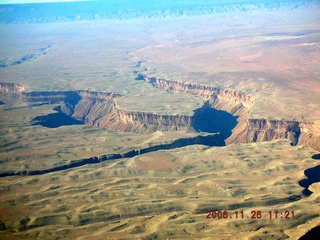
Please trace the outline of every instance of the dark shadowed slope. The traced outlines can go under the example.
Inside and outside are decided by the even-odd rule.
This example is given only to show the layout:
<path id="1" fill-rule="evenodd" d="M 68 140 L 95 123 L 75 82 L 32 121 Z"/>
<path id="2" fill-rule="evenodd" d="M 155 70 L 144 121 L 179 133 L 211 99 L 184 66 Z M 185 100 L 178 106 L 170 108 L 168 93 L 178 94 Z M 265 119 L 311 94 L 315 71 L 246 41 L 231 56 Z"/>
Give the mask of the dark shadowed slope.
<path id="1" fill-rule="evenodd" d="M 298 239 L 301 240 L 315 240 L 320 238 L 320 226 L 318 226 L 314 228 L 309 231 L 304 235 L 300 238 Z"/>

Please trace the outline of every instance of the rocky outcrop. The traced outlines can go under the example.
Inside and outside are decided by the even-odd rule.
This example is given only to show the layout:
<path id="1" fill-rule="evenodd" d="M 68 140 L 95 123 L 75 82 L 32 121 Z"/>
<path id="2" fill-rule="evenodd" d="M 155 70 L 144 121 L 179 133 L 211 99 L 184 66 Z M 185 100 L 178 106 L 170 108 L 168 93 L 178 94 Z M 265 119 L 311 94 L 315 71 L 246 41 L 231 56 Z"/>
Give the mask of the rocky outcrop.
<path id="1" fill-rule="evenodd" d="M 24 92 L 25 88 L 22 85 L 10 83 L 0 83 L 0 95 L 2 99 L 6 99 L 4 101 L 5 103 L 26 102 L 39 102 L 51 104 L 57 104 L 65 102 L 71 103 L 75 105 L 81 98 L 76 91 L 60 91 L 56 92 L 50 91 L 42 91 Z"/>
<path id="2" fill-rule="evenodd" d="M 144 112 L 128 112 L 122 109 L 118 109 L 116 113 L 117 117 L 121 120 L 117 123 L 117 128 L 127 131 L 134 130 L 150 131 L 161 130 L 163 131 L 172 130 L 191 129 L 192 125 L 192 116 L 176 115 L 162 115 Z"/>
<path id="3" fill-rule="evenodd" d="M 38 102 L 52 104 L 60 104 L 60 108 L 59 111 L 71 117 L 88 125 L 95 126 L 124 131 L 145 132 L 150 132 L 159 130 L 164 131 L 171 130 L 192 129 L 192 116 L 176 115 L 163 115 L 145 112 L 136 112 L 123 110 L 117 105 L 115 100 L 123 95 L 122 94 L 103 92 L 98 92 L 79 90 L 81 91 L 65 91 L 53 92 L 49 91 L 29 92 L 23 92 L 24 88 L 20 85 L 2 83 L 0 91 L 4 96 L 5 102 L 17 103 L 17 99 L 22 102 L 29 102 L 33 103 Z"/>
<path id="4" fill-rule="evenodd" d="M 318 124 L 311 122 L 287 121 L 283 120 L 251 119 L 247 119 L 246 124 L 247 125 L 246 130 L 242 134 L 238 133 L 239 142 L 246 142 L 244 143 L 256 142 L 269 141 L 282 138 L 290 140 L 293 146 L 299 144 L 309 146 L 317 150 L 320 150 L 320 124 Z"/>

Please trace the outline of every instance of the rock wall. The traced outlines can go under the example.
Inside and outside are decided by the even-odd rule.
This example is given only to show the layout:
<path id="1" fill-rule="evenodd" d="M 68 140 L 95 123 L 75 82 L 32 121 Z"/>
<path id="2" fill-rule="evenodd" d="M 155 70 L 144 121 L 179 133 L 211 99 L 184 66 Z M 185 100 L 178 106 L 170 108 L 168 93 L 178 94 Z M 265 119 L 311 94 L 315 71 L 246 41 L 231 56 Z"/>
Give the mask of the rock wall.
<path id="1" fill-rule="evenodd" d="M 320 151 L 320 123 L 300 122 L 302 123 L 299 123 L 301 133 L 300 134 L 299 141 L 298 143 L 303 145 L 310 146 L 319 151 Z"/>
<path id="2" fill-rule="evenodd" d="M 150 78 L 141 74 L 138 79 L 142 79 L 156 87 L 170 91 L 190 94 L 201 98 L 207 100 L 201 108 L 194 110 L 194 116 L 176 115 L 163 115 L 145 112 L 138 112 L 128 111 L 117 106 L 115 99 L 121 97 L 120 94 L 100 92 L 84 91 L 52 92 L 23 92 L 24 88 L 20 85 L 8 83 L 0 83 L 0 100 L 4 102 L 12 97 L 16 101 L 18 99 L 25 102 L 44 102 L 52 104 L 60 104 L 62 112 L 88 125 L 96 126 L 125 131 L 144 132 L 175 130 L 192 130 L 196 119 L 208 108 L 213 108 L 225 111 L 237 117 L 238 124 L 232 131 L 231 135 L 226 141 L 227 144 L 234 143 L 244 143 L 269 141 L 281 138 L 289 139 L 293 145 L 300 144 L 312 147 L 317 150 L 320 150 L 320 123 L 264 119 L 250 119 L 249 114 L 250 110 L 254 102 L 252 98 L 236 91 L 219 89 L 214 87 L 198 84 L 183 83 L 176 81 L 170 81 L 158 78 Z"/>
<path id="3" fill-rule="evenodd" d="M 75 106 L 72 117 L 85 123 L 90 125 L 125 131 L 148 132 L 159 130 L 165 131 L 168 130 L 176 130 L 184 128 L 191 128 L 192 122 L 192 116 L 176 115 L 161 115 L 152 113 L 127 111 L 118 107 L 114 99 L 122 96 L 120 95 L 111 93 L 102 97 L 98 97 L 95 92 L 79 92 L 81 99 Z"/>
<path id="4" fill-rule="evenodd" d="M 13 104 L 21 101 L 22 92 L 24 89 L 25 88 L 21 85 L 12 83 L 0 83 L 0 101 L 4 103 L 11 104 Z"/>
<path id="5" fill-rule="evenodd" d="M 17 99 L 22 102 L 39 102 L 51 104 L 60 104 L 60 111 L 65 114 L 88 125 L 102 127 L 116 130 L 140 132 L 150 132 L 159 130 L 164 131 L 171 130 L 192 129 L 192 116 L 176 115 L 163 115 L 145 112 L 139 112 L 127 111 L 118 107 L 115 101 L 116 98 L 122 97 L 122 95 L 114 93 L 86 91 L 82 90 L 78 91 L 69 91 L 49 92 L 45 91 L 33 92 L 23 92 L 24 88 L 21 85 L 2 83 L 0 90 L 0 100 L 4 99 L 4 103 L 14 103 L 18 102 Z"/>
<path id="6" fill-rule="evenodd" d="M 0 92 L 20 92 L 24 91 L 25 88 L 21 85 L 12 83 L 0 83 Z"/>
<path id="7" fill-rule="evenodd" d="M 293 121 L 265 120 L 267 119 L 247 119 L 247 133 L 244 139 L 245 142 L 256 142 L 269 141 L 281 138 L 289 139 L 292 143 L 292 145 L 296 145 L 300 136 L 301 131 L 299 126 L 299 122 Z"/>
<path id="8" fill-rule="evenodd" d="M 249 111 L 249 110 L 253 104 L 251 97 L 250 97 L 238 92 L 230 90 L 225 90 L 213 87 L 200 84 L 183 83 L 176 81 L 171 81 L 163 79 L 157 78 L 149 78 L 146 76 L 140 75 L 139 77 L 150 83 L 155 87 L 163 89 L 177 93 L 185 93 L 193 95 L 209 101 L 211 106 L 220 110 L 228 111 L 230 113 L 239 116 Z"/>
<path id="9" fill-rule="evenodd" d="M 176 81 L 170 81 L 154 77 L 150 78 L 146 75 L 140 74 L 138 78 L 143 80 L 153 85 L 154 87 L 164 89 L 169 91 L 189 94 L 197 96 L 210 102 L 210 107 L 220 110 L 226 111 L 236 116 L 239 116 L 237 126 L 233 129 L 232 134 L 226 141 L 227 144 L 234 143 L 244 143 L 269 141 L 281 138 L 289 139 L 292 143 L 294 145 L 300 144 L 312 147 L 315 149 L 320 151 L 320 123 L 279 120 L 265 119 L 250 119 L 249 114 L 251 108 L 254 103 L 253 99 L 249 96 L 232 90 L 224 90 L 214 87 L 197 84 L 184 83 Z"/>

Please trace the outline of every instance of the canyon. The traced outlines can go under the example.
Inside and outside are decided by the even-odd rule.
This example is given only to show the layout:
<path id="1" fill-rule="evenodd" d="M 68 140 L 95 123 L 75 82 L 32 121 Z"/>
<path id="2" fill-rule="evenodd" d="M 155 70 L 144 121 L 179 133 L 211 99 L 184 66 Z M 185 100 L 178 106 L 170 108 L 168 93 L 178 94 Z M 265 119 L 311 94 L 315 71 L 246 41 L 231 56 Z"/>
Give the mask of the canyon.
<path id="1" fill-rule="evenodd" d="M 18 4 L 0 4 L 0 28 L 1 32 L 0 65 L 0 238 L 7 239 L 195 239 L 241 239 L 246 240 L 267 239 L 309 239 L 319 234 L 320 210 L 320 121 L 319 105 L 320 99 L 320 57 L 319 1 L 265 1 L 200 1 L 149 1 L 111 0 L 102 2 L 89 1 L 66 3 Z M 230 218 L 220 219 L 208 215 L 208 211 L 228 212 Z"/>
<path id="2" fill-rule="evenodd" d="M 114 160 L 126 158 L 132 158 L 141 154 L 149 153 L 160 150 L 168 150 L 193 145 L 199 144 L 207 146 L 225 146 L 223 138 L 221 134 L 217 133 L 218 134 L 211 134 L 203 136 L 199 136 L 191 138 L 181 138 L 166 144 L 162 144 L 153 146 L 146 148 L 134 150 L 121 154 L 109 154 L 100 156 L 96 156 L 84 159 L 77 160 L 73 160 L 71 163 L 48 169 L 39 170 L 23 171 L 14 171 L 10 172 L 0 173 L 0 177 L 17 176 L 28 176 L 41 175 L 75 168 L 90 164 L 97 164 L 106 161 L 110 160 Z"/>
<path id="3" fill-rule="evenodd" d="M 313 122 L 303 122 L 288 120 L 258 119 L 251 119 L 249 114 L 252 106 L 254 104 L 254 100 L 248 96 L 235 91 L 225 90 L 198 84 L 188 84 L 175 81 L 170 81 L 157 78 L 150 78 L 141 76 L 138 78 L 143 78 L 147 82 L 158 88 L 165 89 L 174 92 L 181 92 L 197 96 L 209 101 L 209 106 L 216 109 L 226 111 L 233 115 L 238 116 L 238 125 L 234 128 L 230 137 L 226 140 L 227 144 L 236 143 L 246 143 L 268 141 L 284 138 L 289 139 L 292 143 L 292 145 L 300 144 L 312 147 L 317 150 L 320 150 L 320 124 Z"/>
<path id="4" fill-rule="evenodd" d="M 209 86 L 198 84 L 185 83 L 157 78 L 149 78 L 141 73 L 137 78 L 151 84 L 156 88 L 163 89 L 176 93 L 183 93 L 197 96 L 205 101 L 202 107 L 194 110 L 194 116 L 182 115 L 164 115 L 147 112 L 138 112 L 128 111 L 118 106 L 116 99 L 122 97 L 122 94 L 113 93 L 86 91 L 85 90 L 60 92 L 24 92 L 23 86 L 15 84 L 0 83 L 2 101 L 42 102 L 50 104 L 60 104 L 59 111 L 87 125 L 94 126 L 116 130 L 138 132 L 142 133 L 147 132 L 177 130 L 186 130 L 195 131 L 195 125 L 199 125 L 198 121 L 207 109 L 214 109 L 227 112 L 237 118 L 237 125 L 231 126 L 232 134 L 225 139 L 226 144 L 237 143 L 247 143 L 269 141 L 279 139 L 289 139 L 292 145 L 302 145 L 309 146 L 320 151 L 320 124 L 313 122 L 304 122 L 289 120 L 257 119 L 250 118 L 250 110 L 255 101 L 250 96 L 231 90 L 225 90 Z M 228 123 L 226 119 L 213 119 L 211 124 L 218 121 L 223 126 L 219 129 L 224 129 Z"/>

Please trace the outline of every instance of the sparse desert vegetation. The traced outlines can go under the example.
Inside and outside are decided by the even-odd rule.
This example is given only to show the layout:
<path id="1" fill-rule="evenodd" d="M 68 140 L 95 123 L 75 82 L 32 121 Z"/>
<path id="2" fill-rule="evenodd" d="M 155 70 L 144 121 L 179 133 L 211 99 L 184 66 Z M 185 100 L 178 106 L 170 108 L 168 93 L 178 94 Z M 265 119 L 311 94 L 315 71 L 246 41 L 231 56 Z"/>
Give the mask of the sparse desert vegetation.
<path id="1" fill-rule="evenodd" d="M 122 0 L 102 4 L 98 2 L 12 5 L 0 5 L 0 177 L 0 239 L 277 239 L 298 239 L 311 229 L 315 231 L 320 227 L 320 170 L 319 166 L 320 134 L 319 104 L 320 100 L 319 56 L 320 36 L 319 1 L 295 1 L 223 2 L 214 4 L 210 1 L 163 1 L 159 4 L 141 5 Z M 94 164 L 74 164 L 84 159 L 93 159 Z M 50 174 L 44 170 L 59 168 Z M 222 131 L 224 136 L 211 132 Z"/>
<path id="2" fill-rule="evenodd" d="M 1 236 L 15 239 L 50 238 L 81 239 L 88 236 L 102 239 L 106 237 L 118 239 L 128 238 L 147 239 L 156 237 L 161 239 L 172 238 L 211 238 L 218 239 L 221 235 L 225 239 L 254 239 L 258 237 L 269 239 L 302 236 L 305 231 L 319 224 L 319 183 L 313 183 L 309 188 L 313 193 L 307 197 L 302 194 L 303 188 L 297 183 L 305 177 L 304 170 L 318 165 L 317 161 L 310 157 L 317 152 L 307 147 L 291 147 L 288 141 L 279 140 L 274 142 L 259 143 L 221 147 L 206 147 L 199 145 L 164 151 L 159 151 L 137 156 L 133 158 L 116 160 L 59 172 L 27 177 L 9 177 L 1 179 L 1 207 L 3 228 Z M 228 211 L 229 215 L 228 219 L 206 219 L 207 210 Z M 279 211 L 278 219 L 270 219 L 269 211 Z M 261 211 L 261 218 L 251 219 L 252 211 Z M 235 211 L 244 211 L 244 218 L 236 218 Z M 294 217 L 285 218 L 285 211 L 294 211 Z"/>

